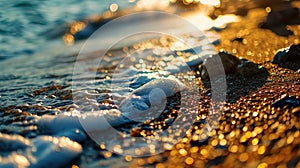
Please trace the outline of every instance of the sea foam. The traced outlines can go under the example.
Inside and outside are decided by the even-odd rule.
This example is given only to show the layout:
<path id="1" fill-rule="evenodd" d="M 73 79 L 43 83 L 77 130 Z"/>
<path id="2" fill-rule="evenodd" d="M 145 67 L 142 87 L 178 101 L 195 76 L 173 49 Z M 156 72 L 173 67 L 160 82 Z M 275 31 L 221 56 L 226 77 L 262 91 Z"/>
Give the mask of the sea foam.
<path id="1" fill-rule="evenodd" d="M 51 167 L 61 167 L 65 165 L 74 159 L 82 152 L 82 148 L 80 144 L 65 137 L 40 136 L 32 139 L 25 138 L 19 135 L 0 134 L 0 143 L 1 149 L 5 150 L 4 156 L 0 156 L 0 167 L 7 168 L 13 167 L 20 168 L 28 167 L 30 168 L 43 167 L 47 167 L 51 164 Z"/>

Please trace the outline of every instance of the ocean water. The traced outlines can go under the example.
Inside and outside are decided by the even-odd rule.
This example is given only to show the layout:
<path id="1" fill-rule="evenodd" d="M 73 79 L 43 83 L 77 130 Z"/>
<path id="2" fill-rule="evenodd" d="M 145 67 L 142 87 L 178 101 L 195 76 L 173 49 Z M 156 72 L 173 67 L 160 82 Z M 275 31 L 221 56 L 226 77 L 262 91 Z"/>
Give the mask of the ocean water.
<path id="1" fill-rule="evenodd" d="M 56 40 L 57 43 L 61 42 L 61 37 L 55 37 L 60 39 L 59 40 L 50 38 L 51 33 L 65 31 L 65 26 L 73 21 L 85 19 L 87 17 L 103 13 L 109 9 L 110 5 L 116 3 L 120 9 L 126 8 L 135 4 L 127 1 L 109 0 L 92 0 L 86 1 L 74 0 L 58 1 L 60 0 L 44 1 L 35 0 L 31 1 L 25 0 L 12 1 L 0 0 L 0 59 L 21 55 L 29 55 L 35 53 L 39 50 L 45 49 Z"/>

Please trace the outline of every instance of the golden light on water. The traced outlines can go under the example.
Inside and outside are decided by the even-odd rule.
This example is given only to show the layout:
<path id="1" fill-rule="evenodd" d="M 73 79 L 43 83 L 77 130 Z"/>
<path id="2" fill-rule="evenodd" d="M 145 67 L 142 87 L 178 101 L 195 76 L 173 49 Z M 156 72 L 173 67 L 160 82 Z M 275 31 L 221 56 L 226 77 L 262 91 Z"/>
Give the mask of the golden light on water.
<path id="1" fill-rule="evenodd" d="M 182 156 L 186 156 L 188 154 L 186 150 L 184 149 L 180 149 L 179 152 Z"/>
<path id="2" fill-rule="evenodd" d="M 220 140 L 219 144 L 222 146 L 225 146 L 227 144 L 227 140 L 225 139 L 221 139 L 223 140 Z"/>
<path id="3" fill-rule="evenodd" d="M 80 31 L 86 27 L 86 24 L 83 22 L 73 22 L 72 24 L 71 22 L 70 29 L 70 33 L 73 34 L 74 34 Z"/>
<path id="4" fill-rule="evenodd" d="M 132 161 L 133 157 L 129 155 L 127 155 L 124 157 L 125 161 L 129 162 Z"/>
<path id="5" fill-rule="evenodd" d="M 204 149 L 203 148 L 200 152 L 200 154 L 204 156 L 205 157 L 207 157 L 209 153 L 208 154 L 208 150 Z"/>
<path id="6" fill-rule="evenodd" d="M 258 154 L 260 154 L 261 155 L 265 153 L 266 149 L 266 147 L 264 146 L 262 146 L 258 148 Z"/>
<path id="7" fill-rule="evenodd" d="M 229 149 L 230 152 L 235 153 L 238 151 L 238 146 L 236 145 L 232 145 Z"/>
<path id="8" fill-rule="evenodd" d="M 186 5 L 193 3 L 193 0 L 183 0 L 183 3 Z"/>
<path id="9" fill-rule="evenodd" d="M 252 141 L 252 145 L 257 145 L 259 141 L 259 139 L 258 138 L 254 138 Z"/>
<path id="10" fill-rule="evenodd" d="M 186 17 L 185 19 L 187 20 L 198 28 L 202 30 L 207 30 L 214 26 L 212 25 L 214 24 L 212 19 L 209 17 L 201 13 L 197 13 L 199 14 L 194 14 Z"/>
<path id="11" fill-rule="evenodd" d="M 212 146 L 217 146 L 219 142 L 218 141 L 217 139 L 214 139 L 211 143 Z"/>
<path id="12" fill-rule="evenodd" d="M 185 159 L 185 163 L 189 165 L 192 165 L 194 163 L 194 159 L 191 157 L 189 157 Z"/>
<path id="13" fill-rule="evenodd" d="M 118 9 L 118 5 L 115 3 L 114 3 L 110 5 L 110 11 L 112 12 L 116 12 Z"/>
<path id="14" fill-rule="evenodd" d="M 267 13 L 270 13 L 271 12 L 271 8 L 270 7 L 266 7 L 265 9 Z"/>
<path id="15" fill-rule="evenodd" d="M 14 160 L 20 165 L 27 166 L 31 165 L 30 164 L 26 157 L 25 157 L 21 155 L 15 155 Z"/>
<path id="16" fill-rule="evenodd" d="M 200 3 L 205 5 L 214 6 L 220 6 L 220 0 L 200 0 Z"/>
<path id="17" fill-rule="evenodd" d="M 150 9 L 154 7 L 161 8 L 169 6 L 170 3 L 172 3 L 168 0 L 141 0 L 137 2 L 136 6 L 139 8 L 146 9 Z"/>
<path id="18" fill-rule="evenodd" d="M 268 168 L 268 164 L 266 163 L 262 163 L 258 165 L 257 168 Z"/>
<path id="19" fill-rule="evenodd" d="M 247 161 L 249 157 L 247 153 L 243 153 L 239 156 L 239 160 L 242 162 L 243 162 Z"/>
<path id="20" fill-rule="evenodd" d="M 226 15 L 221 15 L 215 20 L 214 21 L 214 26 L 216 27 L 223 28 L 229 23 L 237 22 L 240 21 L 240 18 L 237 16 L 233 14 L 228 14 Z"/>
<path id="21" fill-rule="evenodd" d="M 104 159 L 105 158 L 110 158 L 112 155 L 112 153 L 108 151 L 107 151 L 103 152 Z"/>
<path id="22" fill-rule="evenodd" d="M 114 145 L 113 151 L 117 153 L 123 153 L 123 151 L 120 145 L 116 145 L 115 147 Z"/>
<path id="23" fill-rule="evenodd" d="M 290 135 L 287 139 L 287 144 L 291 144 L 294 140 L 294 136 L 292 135 Z"/>
<path id="24" fill-rule="evenodd" d="M 73 45 L 74 43 L 74 39 L 73 35 L 69 34 L 65 34 L 63 37 L 63 40 L 66 45 Z"/>
<path id="25" fill-rule="evenodd" d="M 74 22 L 69 25 L 69 32 L 64 35 L 63 38 L 64 43 L 69 46 L 73 45 L 75 40 L 73 35 L 74 35 L 85 28 L 86 27 L 86 23 L 79 21 L 78 22 Z"/>
<path id="26" fill-rule="evenodd" d="M 106 149 L 105 144 L 100 144 L 100 149 L 105 149 L 105 147 Z"/>
<path id="27" fill-rule="evenodd" d="M 197 153 L 199 151 L 199 147 L 195 146 L 191 148 L 190 151 L 192 153 Z"/>

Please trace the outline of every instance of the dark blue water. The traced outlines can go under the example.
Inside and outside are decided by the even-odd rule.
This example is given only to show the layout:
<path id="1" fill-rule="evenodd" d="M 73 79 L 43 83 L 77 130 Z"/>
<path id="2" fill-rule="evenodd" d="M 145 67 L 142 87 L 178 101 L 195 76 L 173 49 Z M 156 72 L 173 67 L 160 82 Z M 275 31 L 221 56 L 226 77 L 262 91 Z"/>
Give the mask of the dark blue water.
<path id="1" fill-rule="evenodd" d="M 14 56 L 25 55 L 31 55 L 39 50 L 47 48 L 47 46 L 54 42 L 61 43 L 61 38 L 54 35 L 65 30 L 65 26 L 69 23 L 75 20 L 80 20 L 90 16 L 100 14 L 108 10 L 110 5 L 114 3 L 118 4 L 120 10 L 134 4 L 124 0 L 89 0 L 85 1 L 75 0 L 51 0 L 46 1 L 34 0 L 31 1 L 27 0 L 18 0 L 14 1 L 6 0 L 0 0 L 0 60 Z"/>

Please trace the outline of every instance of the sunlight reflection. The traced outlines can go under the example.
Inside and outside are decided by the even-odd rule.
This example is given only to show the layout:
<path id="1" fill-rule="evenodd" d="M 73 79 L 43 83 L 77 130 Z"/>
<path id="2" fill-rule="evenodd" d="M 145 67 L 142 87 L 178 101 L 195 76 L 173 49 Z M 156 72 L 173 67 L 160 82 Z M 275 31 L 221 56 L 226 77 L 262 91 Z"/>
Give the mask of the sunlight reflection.
<path id="1" fill-rule="evenodd" d="M 110 11 L 112 12 L 116 12 L 118 9 L 118 5 L 115 3 L 114 3 L 110 5 Z"/>
<path id="2" fill-rule="evenodd" d="M 193 0 L 183 0 L 183 2 L 185 5 L 189 5 L 189 4 L 193 3 Z"/>
<path id="3" fill-rule="evenodd" d="M 72 24 L 71 22 L 70 29 L 70 33 L 73 34 L 74 34 L 80 31 L 85 28 L 86 24 L 83 22 L 73 22 Z"/>
<path id="4" fill-rule="evenodd" d="M 204 5 L 215 6 L 220 6 L 220 0 L 200 0 L 200 3 Z"/>
<path id="5" fill-rule="evenodd" d="M 137 2 L 136 6 L 139 8 L 148 9 L 152 9 L 150 8 L 156 7 L 160 8 L 169 6 L 169 2 L 170 4 L 169 0 L 141 0 Z"/>
<path id="6" fill-rule="evenodd" d="M 203 15 L 205 14 L 200 13 L 198 14 L 194 14 L 186 17 L 187 20 L 193 24 L 198 28 L 202 30 L 206 30 L 210 29 L 213 25 L 213 23 L 212 19 L 207 16 Z"/>
<path id="7" fill-rule="evenodd" d="M 215 20 L 214 21 L 214 27 L 223 28 L 225 28 L 228 23 L 238 22 L 240 19 L 239 17 L 233 14 L 230 14 L 226 15 L 221 15 Z"/>
<path id="8" fill-rule="evenodd" d="M 74 44 L 74 38 L 72 34 L 67 33 L 67 35 L 66 33 L 63 37 L 63 40 L 66 45 L 70 46 Z"/>

